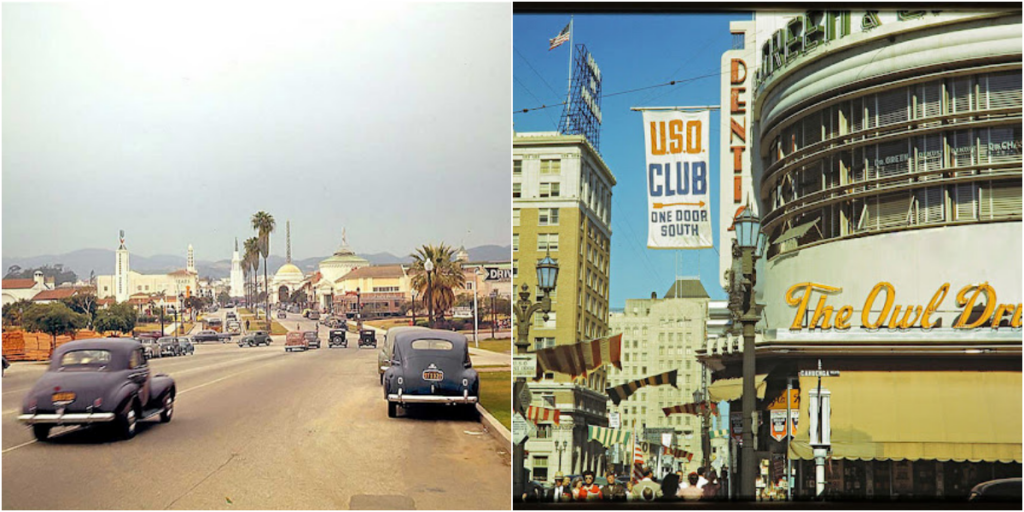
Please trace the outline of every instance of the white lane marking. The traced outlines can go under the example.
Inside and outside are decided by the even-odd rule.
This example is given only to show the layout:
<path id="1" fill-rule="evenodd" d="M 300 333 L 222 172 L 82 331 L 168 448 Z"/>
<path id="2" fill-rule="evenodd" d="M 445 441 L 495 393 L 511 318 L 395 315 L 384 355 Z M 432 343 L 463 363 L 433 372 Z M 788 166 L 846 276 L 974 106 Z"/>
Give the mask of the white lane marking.
<path id="1" fill-rule="evenodd" d="M 209 382 L 180 391 L 176 394 L 179 396 L 186 393 L 230 378 L 265 366 L 268 366 L 273 363 L 267 363 L 255 367 L 231 374 Z M 9 452 L 37 442 L 36 439 L 1 451 L 0 454 Z M 73 429 L 56 435 L 51 437 L 56 437 L 76 431 L 80 427 L 76 427 Z M 18 412 L 16 410 L 12 412 Z"/>

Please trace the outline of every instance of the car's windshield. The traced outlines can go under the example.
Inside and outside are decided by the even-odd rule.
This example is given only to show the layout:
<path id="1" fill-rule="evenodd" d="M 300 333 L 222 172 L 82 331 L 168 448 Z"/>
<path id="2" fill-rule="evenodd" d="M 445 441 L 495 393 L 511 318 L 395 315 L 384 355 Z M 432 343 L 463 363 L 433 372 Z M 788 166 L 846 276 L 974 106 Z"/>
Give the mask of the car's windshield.
<path id="1" fill-rule="evenodd" d="M 174 341 L 174 338 L 168 337 L 163 337 L 158 340 L 158 343 L 169 343 Z"/>
<path id="2" fill-rule="evenodd" d="M 106 350 L 91 349 L 93 350 L 79 350 L 71 351 L 63 355 L 60 361 L 61 368 L 74 367 L 95 366 L 100 367 L 108 365 L 111 360 L 111 353 Z"/>
<path id="3" fill-rule="evenodd" d="M 305 338 L 311 339 L 315 339 L 317 337 L 315 333 L 311 332 L 308 332 L 304 333 Z"/>
<path id="4" fill-rule="evenodd" d="M 415 350 L 451 350 L 455 347 L 452 342 L 444 340 L 432 339 L 419 339 L 421 340 L 416 340 L 411 343 L 411 347 Z"/>

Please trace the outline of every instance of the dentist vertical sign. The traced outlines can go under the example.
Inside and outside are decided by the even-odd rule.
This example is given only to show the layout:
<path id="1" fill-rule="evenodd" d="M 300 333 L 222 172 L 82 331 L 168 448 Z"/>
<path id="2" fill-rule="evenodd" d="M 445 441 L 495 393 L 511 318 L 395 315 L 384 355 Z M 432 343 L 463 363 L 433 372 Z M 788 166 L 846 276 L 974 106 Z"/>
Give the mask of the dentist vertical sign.
<path id="1" fill-rule="evenodd" d="M 695 112 L 672 110 L 665 111 L 643 110 L 643 121 L 645 130 L 649 224 L 648 249 L 700 249 L 713 247 L 710 217 L 709 162 L 709 110 Z"/>

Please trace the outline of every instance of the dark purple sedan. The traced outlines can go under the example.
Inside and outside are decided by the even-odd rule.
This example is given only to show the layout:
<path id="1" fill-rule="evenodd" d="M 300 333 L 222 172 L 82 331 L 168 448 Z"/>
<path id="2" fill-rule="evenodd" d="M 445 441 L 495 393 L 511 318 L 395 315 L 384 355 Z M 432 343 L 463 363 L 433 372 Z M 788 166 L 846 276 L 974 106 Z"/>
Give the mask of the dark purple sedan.
<path id="1" fill-rule="evenodd" d="M 176 388 L 173 379 L 165 374 L 151 375 L 141 342 L 125 338 L 103 338 L 68 342 L 54 351 L 49 367 L 25 398 L 22 413 L 17 419 L 32 427 L 37 440 L 46 441 L 53 426 L 85 425 L 97 423 L 111 425 L 120 438 L 129 439 L 135 436 L 137 422 L 159 415 L 160 422 L 168 422 L 172 419 Z"/>

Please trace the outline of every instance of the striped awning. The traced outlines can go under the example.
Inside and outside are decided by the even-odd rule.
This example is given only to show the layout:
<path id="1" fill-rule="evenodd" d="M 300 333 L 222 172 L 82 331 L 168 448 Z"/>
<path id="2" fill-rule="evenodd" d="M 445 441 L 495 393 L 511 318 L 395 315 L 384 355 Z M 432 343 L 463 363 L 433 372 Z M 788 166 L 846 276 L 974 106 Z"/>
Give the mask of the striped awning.
<path id="1" fill-rule="evenodd" d="M 549 421 L 553 422 L 555 425 L 559 425 L 560 421 L 560 411 L 556 409 L 532 406 L 529 406 L 527 412 L 527 418 L 536 424 L 540 422 Z"/>
<path id="2" fill-rule="evenodd" d="M 589 439 L 600 443 L 608 447 L 619 444 L 625 444 L 629 442 L 631 432 L 618 429 L 613 429 L 596 426 L 589 426 Z"/>
<path id="3" fill-rule="evenodd" d="M 621 370 L 621 347 L 622 333 L 613 336 L 586 342 L 557 346 L 536 351 L 537 365 L 536 379 L 539 380 L 545 372 L 554 372 L 577 376 L 586 376 L 588 372 L 607 364 L 613 365 Z"/>

